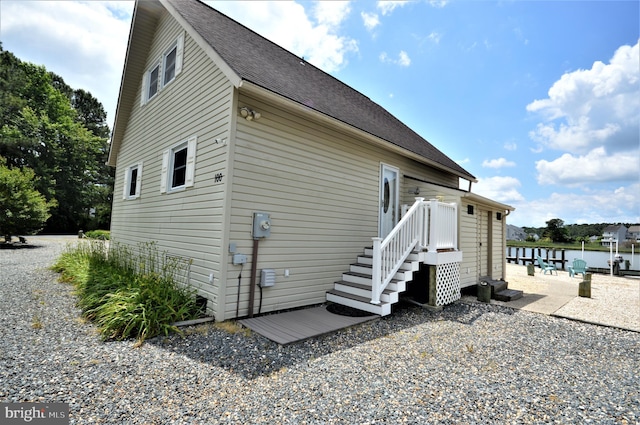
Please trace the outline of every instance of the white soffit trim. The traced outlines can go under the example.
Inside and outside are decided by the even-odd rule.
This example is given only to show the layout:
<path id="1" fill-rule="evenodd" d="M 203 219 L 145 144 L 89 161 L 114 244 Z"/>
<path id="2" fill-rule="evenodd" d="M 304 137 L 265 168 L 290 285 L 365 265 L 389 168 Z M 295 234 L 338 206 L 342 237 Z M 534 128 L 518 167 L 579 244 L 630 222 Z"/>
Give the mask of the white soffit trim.
<path id="1" fill-rule="evenodd" d="M 515 209 L 514 207 L 492 200 L 471 192 L 467 192 L 462 196 L 474 202 L 499 209 L 504 210 L 514 211 Z"/>

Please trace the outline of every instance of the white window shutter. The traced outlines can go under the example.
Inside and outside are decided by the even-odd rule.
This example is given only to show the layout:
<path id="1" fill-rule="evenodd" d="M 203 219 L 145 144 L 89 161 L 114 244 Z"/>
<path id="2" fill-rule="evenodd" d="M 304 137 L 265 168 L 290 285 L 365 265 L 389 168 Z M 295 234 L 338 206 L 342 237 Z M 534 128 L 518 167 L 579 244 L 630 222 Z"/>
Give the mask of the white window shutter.
<path id="1" fill-rule="evenodd" d="M 194 185 L 195 164 L 196 150 L 197 140 L 197 136 L 193 136 L 188 140 L 187 155 L 186 168 L 185 187 L 189 187 Z"/>
<path id="2" fill-rule="evenodd" d="M 169 159 L 170 155 L 170 150 L 167 150 L 163 152 L 162 166 L 161 177 L 161 185 L 160 192 L 165 194 L 167 190 L 168 172 Z"/>
<path id="3" fill-rule="evenodd" d="M 177 40 L 176 55 L 175 72 L 175 76 L 176 76 L 181 72 L 182 68 L 183 59 L 184 43 L 184 33 L 181 33 Z"/>
<path id="4" fill-rule="evenodd" d="M 130 170 L 131 169 L 127 168 L 124 173 L 124 180 L 123 195 L 123 199 L 127 199 L 128 198 L 129 188 L 129 182 Z"/>
<path id="5" fill-rule="evenodd" d="M 140 101 L 140 105 L 143 106 L 146 104 L 149 87 L 148 88 L 149 82 L 149 72 L 145 72 L 143 76 L 142 85 L 141 96 Z"/>
<path id="6" fill-rule="evenodd" d="M 140 196 L 141 192 L 142 171 L 143 166 L 143 162 L 139 162 L 137 168 L 137 173 L 136 188 L 135 197 L 137 198 Z"/>

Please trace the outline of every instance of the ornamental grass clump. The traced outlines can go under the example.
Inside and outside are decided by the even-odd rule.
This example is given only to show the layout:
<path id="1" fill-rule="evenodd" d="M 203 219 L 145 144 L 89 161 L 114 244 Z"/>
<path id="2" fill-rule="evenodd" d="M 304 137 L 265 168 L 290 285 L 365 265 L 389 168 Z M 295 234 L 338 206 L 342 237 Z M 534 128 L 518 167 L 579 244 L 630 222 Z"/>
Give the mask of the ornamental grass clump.
<path id="1" fill-rule="evenodd" d="M 110 250 L 104 242 L 96 241 L 88 241 L 67 249 L 56 262 L 53 269 L 61 274 L 61 280 L 75 285 L 79 305 L 84 316 L 96 324 L 103 338 L 120 340 L 130 338 L 136 338 L 141 342 L 150 337 L 178 330 L 171 324 L 179 321 L 198 318 L 198 310 L 195 300 L 195 292 L 186 288 L 190 263 L 178 258 L 159 253 L 154 243 L 140 244 L 136 252 L 127 246 L 112 244 Z"/>

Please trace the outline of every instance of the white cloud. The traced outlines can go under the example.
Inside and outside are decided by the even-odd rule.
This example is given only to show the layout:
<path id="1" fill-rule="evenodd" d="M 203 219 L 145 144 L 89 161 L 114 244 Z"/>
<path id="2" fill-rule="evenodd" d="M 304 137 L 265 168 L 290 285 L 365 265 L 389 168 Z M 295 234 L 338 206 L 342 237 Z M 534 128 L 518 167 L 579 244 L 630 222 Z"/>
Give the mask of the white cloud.
<path id="1" fill-rule="evenodd" d="M 427 39 L 431 41 L 435 44 L 439 44 L 440 41 L 442 36 L 438 33 L 434 31 L 427 36 Z"/>
<path id="2" fill-rule="evenodd" d="M 90 91 L 105 107 L 110 125 L 113 121 L 126 49 L 131 17 L 133 6 L 133 2 L 71 1 L 35 1 L 31 2 L 2 0 L 1 6 L 0 23 L 2 34 L 3 48 L 12 52 L 22 60 L 39 64 L 47 64 L 47 69 L 59 75 L 73 88 L 80 88 Z"/>
<path id="3" fill-rule="evenodd" d="M 390 58 L 386 52 L 382 52 L 379 56 L 379 60 L 384 63 L 390 63 L 405 67 L 411 66 L 411 59 L 405 51 L 400 51 L 397 59 Z"/>
<path id="4" fill-rule="evenodd" d="M 506 160 L 506 159 L 501 157 L 501 158 L 483 161 L 482 166 L 482 167 L 491 168 L 513 167 L 517 164 L 515 162 Z"/>
<path id="5" fill-rule="evenodd" d="M 350 13 L 351 9 L 349 1 L 318 1 L 315 5 L 313 10 L 315 18 L 319 24 L 327 25 L 332 28 L 338 27 Z"/>
<path id="6" fill-rule="evenodd" d="M 505 142 L 504 146 L 503 144 L 504 149 L 508 150 L 509 151 L 513 151 L 517 150 L 517 143 L 513 142 Z"/>
<path id="7" fill-rule="evenodd" d="M 327 72 L 333 72 L 342 68 L 347 62 L 346 55 L 359 51 L 357 41 L 348 37 L 339 35 L 340 26 L 351 11 L 348 2 L 323 2 L 311 10 L 314 15 L 309 15 L 302 4 L 291 2 L 251 2 L 251 7 L 247 7 L 247 2 L 219 2 L 207 1 L 207 3 L 268 39 L 299 56 L 303 57 L 309 62 Z"/>
<path id="8" fill-rule="evenodd" d="M 405 67 L 409 66 L 411 64 L 411 60 L 408 55 L 405 51 L 400 51 L 399 55 L 398 64 Z"/>
<path id="9" fill-rule="evenodd" d="M 449 0 L 428 0 L 429 4 L 433 7 L 440 8 L 442 8 L 448 4 Z"/>
<path id="10" fill-rule="evenodd" d="M 363 20 L 364 25 L 367 30 L 370 31 L 374 30 L 380 23 L 380 21 L 378 15 L 374 13 L 361 12 L 361 16 Z"/>
<path id="11" fill-rule="evenodd" d="M 538 184 L 556 184 L 574 186 L 588 186 L 595 182 L 637 181 L 639 177 L 640 163 L 640 150 L 636 150 L 635 153 L 616 153 L 608 156 L 604 147 L 599 147 L 582 156 L 575 156 L 568 153 L 553 161 L 540 160 L 536 162 L 536 168 L 538 172 Z"/>
<path id="12" fill-rule="evenodd" d="M 547 99 L 536 100 L 526 106 L 528 111 L 540 113 L 545 119 L 545 123 L 539 123 L 536 129 L 530 133 L 531 138 L 546 147 L 577 153 L 585 153 L 605 144 L 610 152 L 622 151 L 638 147 L 638 128 L 640 124 L 640 93 L 638 65 L 640 59 L 638 42 L 633 46 L 621 46 L 615 53 L 608 65 L 596 60 L 591 69 L 574 71 L 563 75 L 549 90 Z"/>
<path id="13" fill-rule="evenodd" d="M 490 199 L 509 204 L 515 202 L 524 201 L 524 197 L 518 192 L 517 188 L 521 186 L 520 182 L 516 177 L 498 176 L 483 178 L 478 178 L 478 182 L 472 187 L 472 192 L 473 192 Z"/>
<path id="14" fill-rule="evenodd" d="M 411 2 L 412 1 L 394 0 L 379 0 L 377 3 L 377 7 L 383 15 L 387 15 L 391 13 L 395 8 L 402 7 Z"/>
<path id="15" fill-rule="evenodd" d="M 637 195 L 640 191 L 640 182 L 627 186 L 620 186 L 613 190 L 599 190 L 588 192 L 551 193 L 548 197 L 529 202 L 517 202 L 512 204 L 516 209 L 508 218 L 509 223 L 524 226 L 532 226 L 539 227 L 544 226 L 546 221 L 555 218 L 563 219 L 566 224 L 585 223 L 599 223 L 612 221 L 612 217 L 619 222 L 635 223 L 640 222 L 640 199 Z"/>

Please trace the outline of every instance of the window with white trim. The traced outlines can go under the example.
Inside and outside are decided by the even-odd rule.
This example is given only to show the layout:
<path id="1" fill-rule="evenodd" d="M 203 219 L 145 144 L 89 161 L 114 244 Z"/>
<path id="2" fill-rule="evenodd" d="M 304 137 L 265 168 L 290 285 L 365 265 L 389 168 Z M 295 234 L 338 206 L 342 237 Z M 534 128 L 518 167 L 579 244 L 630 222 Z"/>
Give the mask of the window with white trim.
<path id="1" fill-rule="evenodd" d="M 124 176 L 123 195 L 123 199 L 137 199 L 140 195 L 141 191 L 142 173 L 142 169 L 143 163 L 139 161 L 139 163 L 132 165 L 125 170 Z"/>
<path id="2" fill-rule="evenodd" d="M 195 157 L 196 153 L 197 137 L 194 136 L 177 144 L 171 148 L 163 152 L 163 158 L 161 180 L 161 193 L 183 190 L 194 185 Z"/>
<path id="3" fill-rule="evenodd" d="M 160 65 L 156 64 L 149 72 L 148 78 L 147 99 L 148 101 L 152 98 L 158 93 L 159 87 L 159 83 Z"/>
<path id="4" fill-rule="evenodd" d="M 141 101 L 141 105 L 145 105 L 154 97 L 166 86 L 176 79 L 182 69 L 184 45 L 184 34 L 180 34 L 177 38 L 156 62 L 147 70 L 143 76 Z"/>

